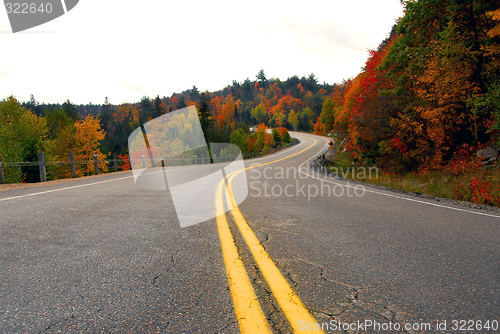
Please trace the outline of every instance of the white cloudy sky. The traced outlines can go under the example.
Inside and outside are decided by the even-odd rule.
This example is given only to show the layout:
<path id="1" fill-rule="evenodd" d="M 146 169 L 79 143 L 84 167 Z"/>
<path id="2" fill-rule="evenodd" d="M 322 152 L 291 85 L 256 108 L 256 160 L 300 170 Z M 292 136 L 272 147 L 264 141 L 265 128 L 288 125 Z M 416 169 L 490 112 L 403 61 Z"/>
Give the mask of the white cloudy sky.
<path id="1" fill-rule="evenodd" d="M 303 76 L 314 73 L 319 81 L 332 84 L 357 75 L 367 58 L 367 50 L 377 47 L 403 12 L 403 7 L 398 0 L 392 0 L 260 1 L 233 1 L 99 0 L 80 0 L 79 4 L 65 15 L 43 25 L 15 34 L 11 32 L 6 10 L 0 8 L 0 100 L 12 94 L 22 101 L 27 101 L 32 93 L 39 102 L 56 103 L 69 99 L 74 103 L 102 103 L 106 95 L 113 104 L 139 101 L 142 96 L 166 96 L 197 86 L 200 91 L 220 89 L 236 80 L 241 82 L 248 77 L 252 80 L 261 68 L 268 78 L 275 77 L 284 80 L 293 75 Z"/>

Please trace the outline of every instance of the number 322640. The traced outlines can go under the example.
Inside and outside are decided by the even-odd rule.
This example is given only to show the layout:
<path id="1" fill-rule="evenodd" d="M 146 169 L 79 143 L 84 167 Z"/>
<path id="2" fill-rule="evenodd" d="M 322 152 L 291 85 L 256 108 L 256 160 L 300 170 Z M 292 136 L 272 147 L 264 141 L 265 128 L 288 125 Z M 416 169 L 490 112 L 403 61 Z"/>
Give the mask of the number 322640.
<path id="1" fill-rule="evenodd" d="M 42 3 L 38 5 L 34 3 L 7 3 L 5 4 L 7 11 L 8 14 L 14 13 L 16 14 L 43 13 L 51 13 L 52 11 L 52 4 L 50 3 Z"/>

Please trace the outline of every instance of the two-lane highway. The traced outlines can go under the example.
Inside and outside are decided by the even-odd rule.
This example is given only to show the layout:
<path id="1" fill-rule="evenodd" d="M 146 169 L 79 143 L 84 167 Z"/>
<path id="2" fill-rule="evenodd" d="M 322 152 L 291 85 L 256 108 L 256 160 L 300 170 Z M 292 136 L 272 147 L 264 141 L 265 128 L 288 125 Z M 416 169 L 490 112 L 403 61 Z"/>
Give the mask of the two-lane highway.
<path id="1" fill-rule="evenodd" d="M 298 155 L 271 165 L 262 166 L 248 171 L 250 197 L 239 207 L 254 232 L 265 235 L 265 249 L 292 282 L 295 290 L 320 324 L 330 323 L 325 328 L 333 332 L 340 323 L 359 332 L 386 332 L 390 323 L 400 325 L 403 332 L 406 327 L 411 331 L 465 328 L 470 331 L 471 324 L 485 332 L 496 328 L 500 315 L 499 301 L 500 293 L 500 214 L 472 209 L 368 187 L 362 190 L 359 185 L 318 174 L 306 168 L 305 157 Z M 317 139 L 316 136 L 297 134 L 305 146 Z M 378 323 L 383 327 L 359 327 L 359 322 L 368 325 Z M 481 326 L 489 322 L 490 329 Z M 300 175 L 293 173 L 298 168 Z"/>
<path id="2" fill-rule="evenodd" d="M 446 324 L 446 331 L 452 331 L 453 320 L 500 322 L 500 246 L 500 214 L 470 209 L 368 187 L 364 188 L 311 171 L 305 163 L 325 147 L 328 139 L 311 135 L 296 134 L 302 143 L 291 148 L 265 157 L 245 161 L 248 190 L 247 200 L 234 209 L 213 219 L 185 228 L 179 226 L 172 199 L 168 191 L 143 190 L 136 186 L 132 174 L 108 175 L 92 180 L 84 179 L 62 184 L 0 193 L 0 333 L 92 332 L 231 333 L 246 331 L 237 300 L 250 303 L 250 311 L 260 322 L 255 332 L 305 332 L 317 323 L 326 332 L 336 332 L 334 325 L 372 324 L 382 327 L 349 327 L 352 332 L 390 332 L 382 326 L 411 325 L 415 331 L 438 332 Z M 226 185 L 222 185 L 214 209 L 231 203 L 231 174 Z M 292 303 L 302 310 L 294 312 Z"/>

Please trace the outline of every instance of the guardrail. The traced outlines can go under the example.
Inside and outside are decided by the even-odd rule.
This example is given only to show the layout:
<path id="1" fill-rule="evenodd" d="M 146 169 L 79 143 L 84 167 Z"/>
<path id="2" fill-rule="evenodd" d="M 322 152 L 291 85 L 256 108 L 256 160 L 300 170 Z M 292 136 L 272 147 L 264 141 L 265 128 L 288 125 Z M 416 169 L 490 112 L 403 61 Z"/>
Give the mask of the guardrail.
<path id="1" fill-rule="evenodd" d="M 70 161 L 45 161 L 44 151 L 38 154 L 38 162 L 4 162 L 0 160 L 0 184 L 5 183 L 4 171 L 4 167 L 30 167 L 38 166 L 40 174 L 40 182 L 46 182 L 46 166 L 61 165 L 69 165 L 71 169 L 71 177 L 74 178 L 76 177 L 76 165 L 83 165 L 94 164 L 95 175 L 99 175 L 99 170 L 98 166 L 99 162 L 105 161 L 112 164 L 115 172 L 118 171 L 118 162 L 122 162 L 125 160 L 118 159 L 116 154 L 113 154 L 113 159 L 97 160 L 97 154 L 94 154 L 94 160 L 74 160 L 73 153 L 69 153 Z"/>
<path id="2" fill-rule="evenodd" d="M 177 156 L 173 155 L 171 157 L 163 156 L 157 156 L 153 154 L 149 157 L 143 154 L 141 158 L 132 160 L 134 166 L 138 166 L 141 168 L 164 166 L 162 167 L 175 166 L 180 166 L 204 164 L 227 162 L 233 160 L 232 154 L 217 155 L 213 154 L 210 156 L 184 155 Z M 250 159 L 274 153 L 299 143 L 298 138 L 295 141 L 284 146 L 272 148 L 270 150 L 258 152 L 246 153 L 242 155 L 243 160 Z"/>
<path id="3" fill-rule="evenodd" d="M 327 160 L 333 160 L 335 156 L 337 147 L 337 142 L 335 141 L 333 146 L 327 145 L 314 159 L 310 164 L 311 169 L 312 168 L 317 167 L 321 168 L 322 172 L 324 170 L 324 166 Z"/>
<path id="4" fill-rule="evenodd" d="M 112 165 L 113 172 L 117 172 L 119 169 L 118 163 L 125 161 L 118 158 L 115 152 L 112 159 L 98 160 L 96 153 L 93 160 L 79 160 L 75 161 L 73 157 L 73 153 L 69 153 L 70 161 L 45 161 L 44 152 L 38 153 L 38 162 L 4 162 L 0 160 L 0 184 L 5 184 L 4 171 L 4 167 L 13 167 L 38 166 L 40 174 L 40 182 L 46 182 L 46 166 L 57 165 L 69 165 L 71 169 L 71 177 L 76 178 L 76 165 L 85 165 L 94 164 L 94 171 L 95 175 L 99 175 L 99 162 L 106 161 L 108 165 Z M 147 158 L 143 155 L 140 161 L 135 160 L 136 165 L 142 165 L 143 168 L 150 166 L 182 166 L 200 164 L 206 164 L 232 161 L 232 154 L 227 155 L 217 156 L 216 155 L 199 157 L 190 155 L 165 157 L 158 159 L 153 155 Z M 246 153 L 242 155 L 242 159 L 249 159 L 258 157 L 277 152 L 291 146 L 298 144 L 300 140 L 296 139 L 295 141 L 286 145 L 261 152 Z M 110 168 L 108 166 L 108 173 Z"/>

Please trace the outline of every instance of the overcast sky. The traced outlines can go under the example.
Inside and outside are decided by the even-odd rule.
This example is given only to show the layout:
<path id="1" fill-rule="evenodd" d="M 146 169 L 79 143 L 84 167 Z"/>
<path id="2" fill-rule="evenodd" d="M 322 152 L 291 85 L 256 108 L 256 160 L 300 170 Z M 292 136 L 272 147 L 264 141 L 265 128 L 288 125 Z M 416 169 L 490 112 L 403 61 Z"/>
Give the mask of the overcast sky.
<path id="1" fill-rule="evenodd" d="M 79 4 L 65 15 L 45 24 L 17 34 L 12 34 L 5 8 L 0 10 L 0 100 L 13 94 L 21 101 L 27 101 L 32 93 L 38 102 L 61 103 L 68 99 L 76 104 L 87 103 L 101 104 L 107 95 L 112 104 L 139 101 L 142 96 L 168 96 L 197 86 L 200 91 L 221 89 L 236 80 L 242 83 L 247 77 L 253 80 L 260 69 L 264 69 L 267 78 L 275 77 L 284 80 L 293 75 L 304 76 L 314 72 L 319 82 L 332 84 L 357 75 L 366 60 L 369 49 L 376 48 L 388 34 L 392 26 L 403 13 L 403 7 L 398 0 L 310 1 L 245 1 L 93 0 L 80 0 Z"/>

